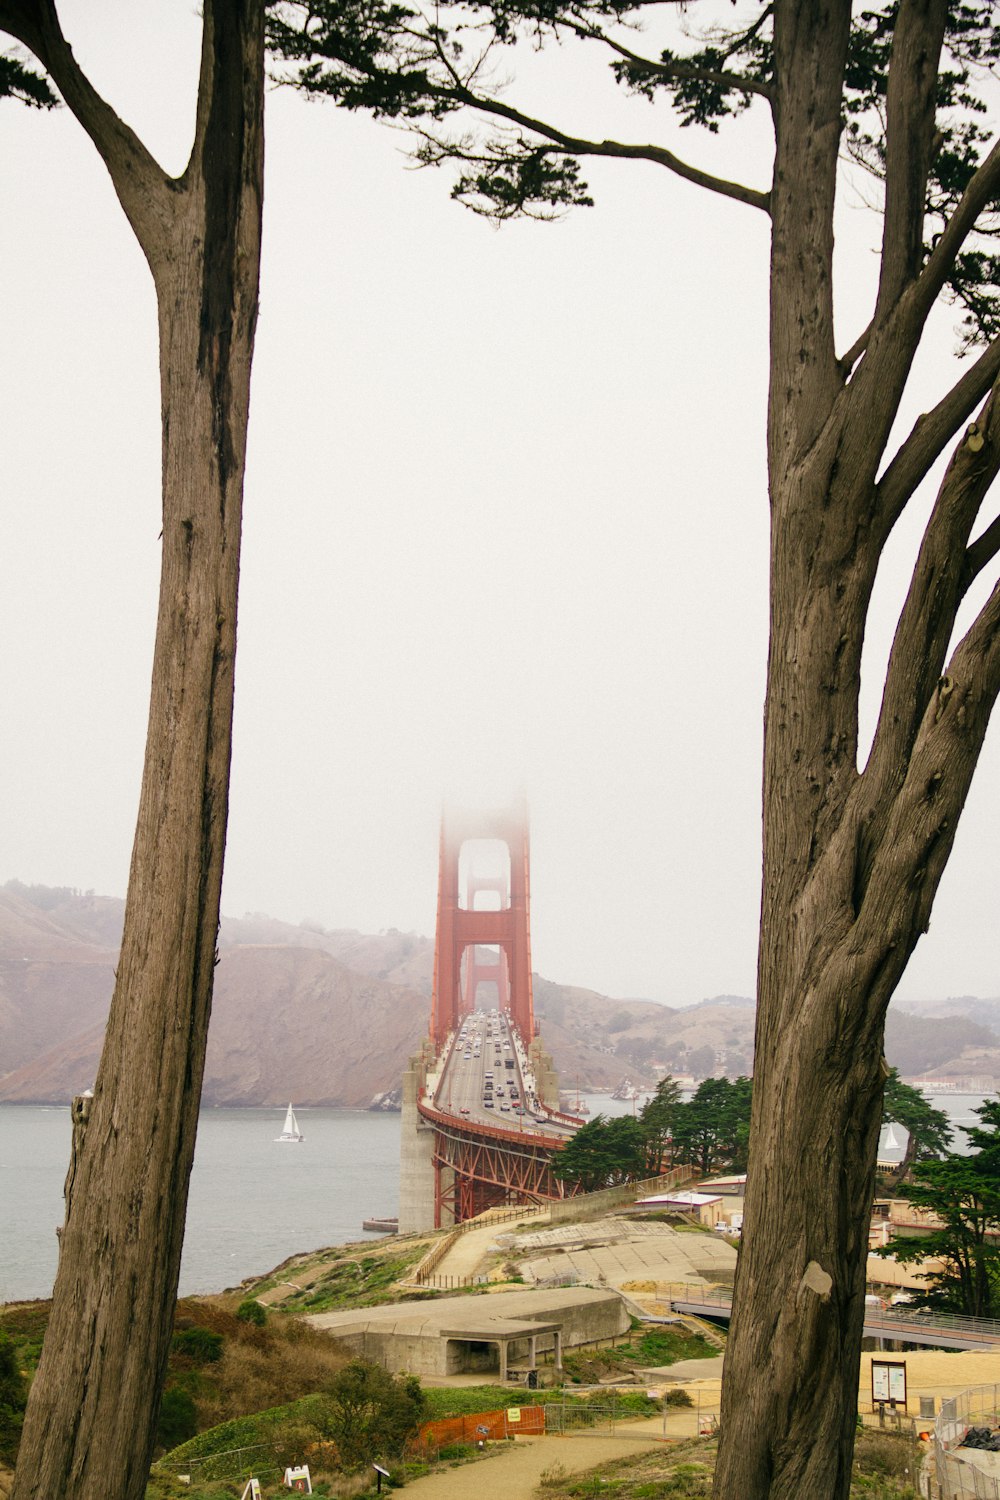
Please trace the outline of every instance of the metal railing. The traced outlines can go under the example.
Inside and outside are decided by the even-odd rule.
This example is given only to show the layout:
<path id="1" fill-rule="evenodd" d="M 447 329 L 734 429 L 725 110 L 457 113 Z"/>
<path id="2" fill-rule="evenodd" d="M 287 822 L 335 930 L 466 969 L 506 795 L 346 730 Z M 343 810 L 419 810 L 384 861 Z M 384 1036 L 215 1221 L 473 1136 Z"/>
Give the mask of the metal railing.
<path id="1" fill-rule="evenodd" d="M 986 1342 L 1000 1342 L 1000 1320 L 930 1312 L 917 1312 L 903 1304 L 872 1312 L 866 1319 L 867 1324 L 907 1324 L 911 1326 L 960 1333 L 968 1333 L 982 1338 Z"/>
<path id="2" fill-rule="evenodd" d="M 915 1341 L 914 1335 L 933 1333 L 952 1334 L 962 1337 L 966 1335 L 969 1343 L 979 1342 L 985 1347 L 1000 1343 L 1000 1320 L 930 1312 L 918 1312 L 903 1306 L 883 1309 L 866 1309 L 865 1326 L 867 1336 L 887 1336 L 903 1342 Z M 690 1284 L 657 1284 L 655 1294 L 663 1300 L 683 1301 L 722 1311 L 731 1310 L 732 1296 L 713 1288 Z"/>
<path id="3" fill-rule="evenodd" d="M 976 1450 L 961 1448 L 969 1428 L 976 1426 L 996 1427 L 1000 1411 L 1000 1385 L 984 1385 L 970 1388 L 943 1402 L 933 1430 L 936 1478 L 942 1500 L 1000 1500 L 1000 1478 L 977 1466 L 975 1459 Z"/>

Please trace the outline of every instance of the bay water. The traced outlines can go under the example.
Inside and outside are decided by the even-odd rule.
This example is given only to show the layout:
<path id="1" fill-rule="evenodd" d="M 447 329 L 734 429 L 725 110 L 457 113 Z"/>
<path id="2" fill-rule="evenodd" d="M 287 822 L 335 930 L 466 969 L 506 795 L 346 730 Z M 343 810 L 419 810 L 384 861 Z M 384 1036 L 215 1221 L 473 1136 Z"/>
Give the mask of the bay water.
<path id="1" fill-rule="evenodd" d="M 219 1109 L 202 1111 L 192 1176 L 180 1284 L 181 1295 L 219 1291 L 271 1270 L 293 1254 L 378 1236 L 363 1232 L 363 1219 L 395 1216 L 398 1210 L 400 1115 L 315 1108 L 296 1111 L 305 1140 L 299 1144 L 275 1142 L 284 1122 L 284 1109 Z M 0 1303 L 50 1295 L 57 1263 L 56 1227 L 63 1221 L 62 1189 L 69 1157 L 70 1115 L 68 1107 L 0 1105 Z M 948 1114 L 957 1128 L 952 1150 L 965 1149 L 961 1126 L 978 1123 L 972 1112 L 983 1096 L 951 1094 L 931 1097 L 931 1102 Z M 631 1114 L 634 1103 L 585 1093 L 592 1115 Z"/>
<path id="2" fill-rule="evenodd" d="M 296 1109 L 303 1143 L 276 1143 L 284 1121 L 284 1109 L 217 1109 L 202 1110 L 191 1182 L 180 1283 L 181 1295 L 218 1291 L 236 1285 L 247 1277 L 266 1273 L 295 1253 L 367 1238 L 361 1223 L 367 1217 L 395 1217 L 398 1207 L 400 1115 L 329 1109 Z M 69 1107 L 0 1105 L 0 1303 L 50 1295 L 58 1256 L 56 1230 L 64 1218 L 62 1191 L 69 1155 L 71 1129 Z"/>

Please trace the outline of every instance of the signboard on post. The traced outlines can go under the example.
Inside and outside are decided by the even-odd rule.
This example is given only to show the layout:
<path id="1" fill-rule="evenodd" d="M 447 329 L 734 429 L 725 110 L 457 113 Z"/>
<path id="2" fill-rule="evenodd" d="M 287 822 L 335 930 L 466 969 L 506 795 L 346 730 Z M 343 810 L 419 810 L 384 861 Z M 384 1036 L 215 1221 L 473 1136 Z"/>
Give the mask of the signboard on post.
<path id="1" fill-rule="evenodd" d="M 907 1400 L 906 1389 L 906 1361 L 895 1361 L 877 1360 L 873 1358 L 871 1366 L 872 1392 L 872 1406 L 906 1407 Z"/>

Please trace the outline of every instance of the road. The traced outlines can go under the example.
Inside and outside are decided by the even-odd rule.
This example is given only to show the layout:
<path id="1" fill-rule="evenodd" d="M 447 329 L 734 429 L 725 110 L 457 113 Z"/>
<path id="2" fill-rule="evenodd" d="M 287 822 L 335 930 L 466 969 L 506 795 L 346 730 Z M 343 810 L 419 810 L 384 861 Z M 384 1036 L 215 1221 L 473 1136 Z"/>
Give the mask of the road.
<path id="1" fill-rule="evenodd" d="M 523 1041 L 504 1013 L 495 1011 L 475 1011 L 464 1019 L 459 1034 L 452 1039 L 439 1081 L 427 1103 L 444 1112 L 458 1116 L 464 1121 L 502 1129 L 521 1130 L 563 1139 L 577 1127 L 564 1120 L 555 1120 L 538 1105 L 533 1078 Z"/>

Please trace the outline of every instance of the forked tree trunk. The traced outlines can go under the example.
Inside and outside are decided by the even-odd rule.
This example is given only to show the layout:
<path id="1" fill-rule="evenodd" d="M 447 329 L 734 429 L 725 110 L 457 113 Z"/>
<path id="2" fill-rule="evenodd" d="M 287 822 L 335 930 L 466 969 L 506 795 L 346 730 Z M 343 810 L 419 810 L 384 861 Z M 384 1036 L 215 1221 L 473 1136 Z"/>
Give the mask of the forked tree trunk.
<path id="1" fill-rule="evenodd" d="M 858 702 L 862 644 L 875 573 L 895 515 L 878 473 L 926 306 L 920 302 L 922 192 L 933 117 L 933 88 L 945 8 L 942 0 L 902 5 L 894 45 L 901 55 L 890 97 L 889 173 L 879 306 L 863 360 L 848 382 L 833 346 L 832 232 L 843 71 L 851 7 L 847 0 L 778 0 L 775 27 L 776 160 L 771 205 L 773 219 L 769 460 L 771 503 L 771 613 L 764 756 L 764 853 L 754 1092 L 745 1216 L 723 1386 L 722 1427 L 714 1493 L 722 1500 L 847 1500 L 850 1484 L 864 1303 L 867 1239 L 886 1070 L 882 1054 L 885 1008 L 929 917 L 997 691 L 997 594 L 942 673 L 963 581 L 969 528 L 997 468 L 995 402 L 988 401 L 975 442 L 961 444 L 942 485 L 894 643 L 876 741 L 863 773 L 858 768 Z"/>
<path id="2" fill-rule="evenodd" d="M 78 1129 L 50 1323 L 28 1407 L 13 1492 L 14 1500 L 138 1500 L 144 1494 L 171 1337 L 211 1003 L 228 801 L 242 495 L 251 360 L 257 307 L 262 181 L 263 38 L 260 0 L 208 0 L 195 148 L 184 178 L 169 182 L 79 73 L 49 7 L 32 6 L 9 27 L 35 50 L 102 153 L 154 274 L 159 312 L 163 438 L 163 555 L 146 754 L 119 966 L 101 1062 L 87 1124 Z"/>

